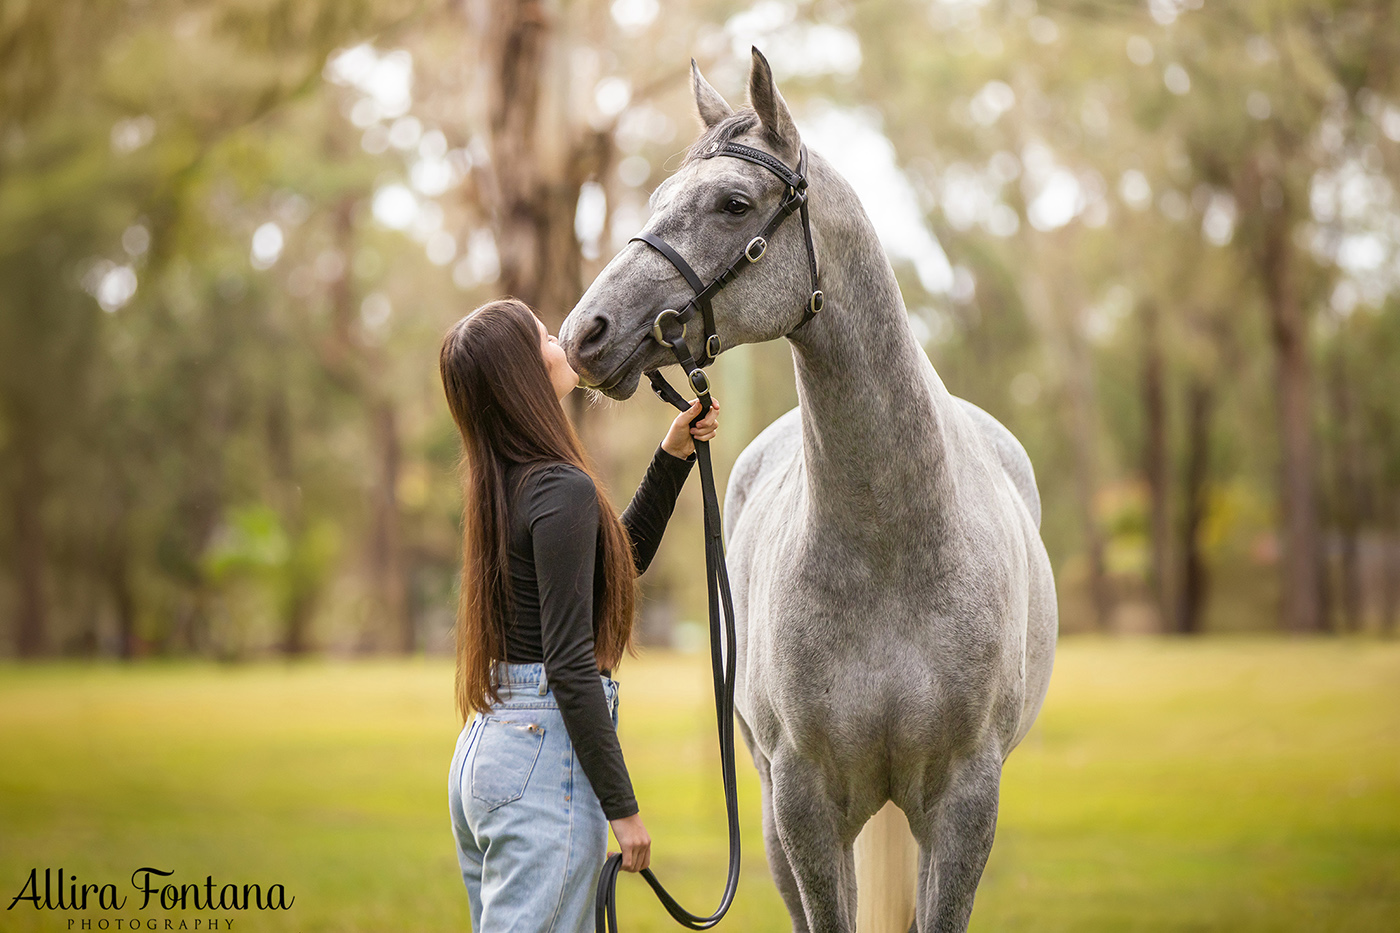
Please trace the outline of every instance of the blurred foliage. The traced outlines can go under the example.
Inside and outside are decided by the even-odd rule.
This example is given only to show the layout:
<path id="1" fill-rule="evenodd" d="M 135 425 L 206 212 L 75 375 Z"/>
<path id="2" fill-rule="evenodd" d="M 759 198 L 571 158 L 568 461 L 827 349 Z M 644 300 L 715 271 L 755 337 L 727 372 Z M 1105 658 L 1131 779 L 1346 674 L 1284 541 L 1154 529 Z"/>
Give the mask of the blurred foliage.
<path id="1" fill-rule="evenodd" d="M 549 44 L 539 125 L 541 162 L 574 216 L 577 277 L 551 293 L 576 294 L 646 219 L 645 201 L 697 129 L 685 70 L 692 54 L 731 103 L 742 101 L 750 42 L 767 52 L 802 130 L 836 111 L 890 145 L 919 217 L 949 262 L 941 281 L 886 237 L 915 327 L 949 388 L 994 413 L 1022 439 L 1036 464 L 1066 629 L 1232 630 L 1297 625 L 1297 566 L 1317 568 L 1322 628 L 1395 630 L 1400 607 L 1400 299 L 1399 3 L 1045 0 L 694 3 L 556 1 L 537 5 Z M 27 2 L 0 13 L 0 406 L 0 600 L 4 650 L 26 655 L 446 650 L 450 642 L 459 548 L 458 442 L 436 381 L 437 340 L 454 319 L 499 292 L 503 265 L 513 268 L 494 191 L 486 87 L 488 0 Z M 715 449 L 720 480 L 749 439 L 796 401 L 788 348 L 779 343 L 727 351 L 713 373 L 727 416 Z M 665 642 L 674 623 L 703 617 L 698 496 L 688 489 L 644 591 L 643 636 Z M 575 411 L 620 508 L 670 418 L 649 396 L 621 405 L 595 400 Z M 596 145 L 592 161 L 567 163 L 567 140 Z M 569 308 L 539 308 L 552 328 Z"/>

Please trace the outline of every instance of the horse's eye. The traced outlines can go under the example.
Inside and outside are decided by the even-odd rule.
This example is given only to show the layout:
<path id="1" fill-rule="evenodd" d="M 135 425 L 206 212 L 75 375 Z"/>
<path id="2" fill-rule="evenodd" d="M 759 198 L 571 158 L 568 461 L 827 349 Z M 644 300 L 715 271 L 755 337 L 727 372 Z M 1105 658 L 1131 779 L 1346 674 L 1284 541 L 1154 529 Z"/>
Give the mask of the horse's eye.
<path id="1" fill-rule="evenodd" d="M 724 210 L 728 213 L 735 215 L 743 215 L 748 209 L 748 204 L 737 198 L 730 198 L 725 205 Z"/>

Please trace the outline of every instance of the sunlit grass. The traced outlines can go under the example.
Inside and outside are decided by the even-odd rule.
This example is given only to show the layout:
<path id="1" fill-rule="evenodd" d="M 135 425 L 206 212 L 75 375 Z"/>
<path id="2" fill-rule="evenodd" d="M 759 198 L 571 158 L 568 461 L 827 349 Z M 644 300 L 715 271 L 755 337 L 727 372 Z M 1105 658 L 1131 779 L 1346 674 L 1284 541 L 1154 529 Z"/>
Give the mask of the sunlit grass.
<path id="1" fill-rule="evenodd" d="M 1353 642 L 1284 642 L 1262 640 L 1071 642 L 1063 644 L 1050 696 L 1037 728 L 1013 755 L 1005 772 L 998 839 L 980 891 L 974 930 L 1379 930 L 1400 928 L 1400 646 Z"/>
<path id="2" fill-rule="evenodd" d="M 0 914 L 0 931 L 65 930 L 69 919 L 231 917 L 242 931 L 462 931 L 470 925 L 446 817 L 446 771 L 458 728 L 452 704 L 449 661 L 284 664 L 3 667 L 0 675 L 0 909 L 19 893 L 31 868 L 63 868 L 84 882 L 114 883 L 129 900 L 121 912 L 35 912 L 26 902 Z M 974 911 L 973 930 L 1379 930 L 1395 928 L 1400 912 L 1400 646 L 1367 642 L 1240 640 L 1191 642 L 1069 640 L 1062 645 L 1050 696 L 1039 724 L 1006 766 L 997 842 Z M 705 659 L 654 653 L 621 668 L 623 745 L 654 844 L 654 869 L 692 911 L 710 911 L 724 881 L 725 829 Z M 297 900 L 289 912 L 142 912 L 129 882 L 133 870 L 147 865 L 175 871 L 174 882 L 282 883 Z M 786 914 L 764 866 L 756 775 L 740 748 L 740 787 L 745 850 L 740 892 L 725 929 L 786 931 Z M 676 929 L 639 878 L 623 876 L 620 909 L 628 932 Z"/>

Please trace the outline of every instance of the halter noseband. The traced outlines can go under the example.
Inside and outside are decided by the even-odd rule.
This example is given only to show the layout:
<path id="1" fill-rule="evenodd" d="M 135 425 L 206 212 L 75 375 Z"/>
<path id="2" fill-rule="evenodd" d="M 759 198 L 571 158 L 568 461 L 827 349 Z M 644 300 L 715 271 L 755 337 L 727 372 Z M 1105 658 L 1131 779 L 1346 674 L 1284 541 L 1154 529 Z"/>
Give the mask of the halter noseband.
<path id="1" fill-rule="evenodd" d="M 652 335 L 661 345 L 673 350 L 688 373 L 693 387 L 701 395 L 708 393 L 708 382 L 700 368 L 709 365 L 723 349 L 715 327 L 711 298 L 749 266 L 759 261 L 765 254 L 770 238 L 783 221 L 794 212 L 800 213 L 812 285 L 812 291 L 801 321 L 784 336 L 789 336 L 804 326 L 822 310 L 825 295 L 818 287 L 818 273 L 810 226 L 806 170 L 807 154 L 805 144 L 801 145 L 799 162 L 795 172 L 772 154 L 745 145 L 729 142 L 710 146 L 703 158 L 726 155 L 758 164 L 776 174 L 787 186 L 783 199 L 760 233 L 749 241 L 733 262 L 706 286 L 677 251 L 656 234 L 644 232 L 632 238 L 645 243 L 657 250 L 681 273 L 695 294 L 680 311 L 664 309 L 653 322 Z M 692 358 L 685 340 L 687 325 L 698 309 L 702 319 L 704 339 L 698 361 Z M 676 322 L 680 325 L 678 336 L 671 336 Z M 697 374 L 704 388 L 697 384 Z"/>

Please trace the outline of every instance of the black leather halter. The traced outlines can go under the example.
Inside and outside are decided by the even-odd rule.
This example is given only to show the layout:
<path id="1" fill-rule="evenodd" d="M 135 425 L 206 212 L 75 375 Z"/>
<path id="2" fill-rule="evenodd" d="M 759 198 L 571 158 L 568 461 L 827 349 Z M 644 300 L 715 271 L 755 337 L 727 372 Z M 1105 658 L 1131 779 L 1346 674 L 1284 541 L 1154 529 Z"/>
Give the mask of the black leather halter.
<path id="1" fill-rule="evenodd" d="M 700 367 L 708 366 L 722 351 L 721 342 L 715 328 L 711 298 L 736 278 L 743 270 L 756 263 L 764 256 L 771 236 L 786 218 L 794 212 L 800 213 L 810 272 L 812 289 L 802 320 L 784 336 L 789 336 L 809 322 L 823 308 L 824 296 L 818 285 L 818 270 L 811 233 L 808 205 L 807 154 L 805 143 L 801 146 L 798 166 L 795 172 L 776 157 L 761 150 L 729 141 L 723 145 L 715 144 L 701 157 L 730 156 L 760 165 L 777 175 L 788 187 L 781 202 L 760 233 L 749 241 L 733 262 L 706 285 L 678 252 L 657 235 L 644 232 L 631 239 L 647 243 L 669 260 L 696 293 L 680 311 L 666 309 L 659 314 L 653 324 L 653 336 L 659 343 L 674 350 L 678 341 L 684 342 L 688 324 L 699 310 L 702 319 L 704 336 L 696 362 Z M 679 337 L 673 337 L 675 321 L 680 324 Z M 688 371 L 694 369 L 682 362 Z"/>

